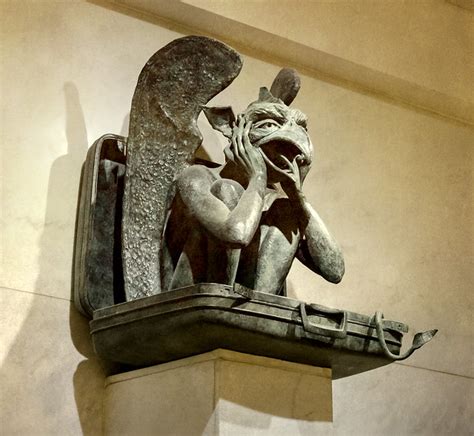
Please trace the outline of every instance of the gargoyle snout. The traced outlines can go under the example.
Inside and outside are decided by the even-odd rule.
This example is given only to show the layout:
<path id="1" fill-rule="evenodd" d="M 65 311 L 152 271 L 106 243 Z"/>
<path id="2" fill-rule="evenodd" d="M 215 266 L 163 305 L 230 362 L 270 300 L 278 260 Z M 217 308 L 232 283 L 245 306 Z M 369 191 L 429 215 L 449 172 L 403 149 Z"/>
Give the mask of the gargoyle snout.
<path id="1" fill-rule="evenodd" d="M 258 147 L 271 143 L 281 143 L 288 144 L 289 147 L 294 146 L 299 150 L 301 157 L 298 161 L 299 165 L 311 165 L 313 150 L 312 144 L 308 134 L 304 128 L 293 122 L 289 122 L 274 132 L 257 141 L 254 145 Z"/>

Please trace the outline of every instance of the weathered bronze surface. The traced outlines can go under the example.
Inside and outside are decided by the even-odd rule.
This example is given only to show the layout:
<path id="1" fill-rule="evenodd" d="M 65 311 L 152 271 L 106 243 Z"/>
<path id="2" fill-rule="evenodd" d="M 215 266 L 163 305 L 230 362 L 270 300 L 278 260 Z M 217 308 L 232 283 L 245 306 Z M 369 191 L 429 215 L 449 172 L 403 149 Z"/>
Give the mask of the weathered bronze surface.
<path id="1" fill-rule="evenodd" d="M 374 318 L 342 310 L 336 310 L 288 298 L 255 291 L 246 298 L 238 288 L 217 284 L 201 284 L 163 293 L 159 295 L 96 311 L 91 326 L 94 347 L 99 356 L 138 367 L 153 365 L 221 348 L 319 366 L 332 368 L 334 378 L 344 377 L 388 364 L 394 361 L 383 353 L 377 335 Z M 401 323 L 384 320 L 381 326 L 386 344 L 391 353 L 399 354 L 403 333 L 407 331 L 407 326 Z"/>
<path id="2" fill-rule="evenodd" d="M 306 128 L 307 118 L 300 110 L 290 107 L 300 88 L 300 80 L 295 70 L 283 69 L 274 80 L 270 90 L 262 86 L 257 100 L 236 116 L 230 107 L 206 107 L 207 102 L 230 84 L 240 71 L 242 63 L 238 53 L 220 42 L 204 37 L 191 36 L 176 40 L 157 52 L 142 69 L 133 99 L 128 139 L 113 135 L 105 135 L 93 144 L 84 167 L 75 256 L 75 302 L 80 311 L 93 318 L 91 329 L 96 350 L 104 358 L 137 366 L 159 363 L 219 348 L 223 348 L 334 368 L 337 376 L 349 375 L 405 358 L 433 337 L 435 330 L 416 335 L 411 349 L 400 356 L 401 339 L 407 327 L 400 323 L 384 320 L 380 312 L 371 318 L 342 310 L 331 309 L 286 298 L 285 280 L 295 257 L 327 281 L 338 283 L 344 275 L 344 260 L 339 246 L 303 193 L 303 182 L 312 164 L 313 147 Z M 228 139 L 224 165 L 195 159 L 194 153 L 202 141 L 196 120 L 202 110 L 211 124 Z"/>
<path id="3" fill-rule="evenodd" d="M 340 282 L 344 272 L 344 263 L 340 249 L 317 213 L 307 201 L 302 191 L 302 184 L 312 162 L 313 148 L 306 129 L 306 116 L 299 110 L 290 108 L 263 87 L 258 100 L 235 118 L 231 108 L 203 108 L 212 125 L 229 139 L 229 146 L 225 149 L 226 163 L 215 168 L 198 165 L 190 166 L 176 177 L 176 191 L 166 229 L 163 251 L 163 290 L 169 290 L 200 283 L 239 284 L 254 290 L 281 295 L 287 274 L 295 257 L 315 272 L 331 282 Z M 295 93 L 296 74 L 285 70 L 277 77 L 275 89 L 282 88 L 282 80 L 291 89 L 292 95 L 283 95 L 289 103 Z"/>
<path id="4" fill-rule="evenodd" d="M 129 134 L 127 145 L 127 166 L 123 204 L 123 222 L 122 231 L 125 292 L 128 300 L 157 294 L 162 291 L 160 271 L 160 258 L 163 230 L 172 193 L 171 186 L 176 177 L 194 158 L 194 152 L 200 146 L 202 138 L 197 125 L 197 117 L 206 103 L 230 84 L 240 71 L 242 63 L 238 54 L 227 46 L 211 39 L 191 36 L 174 41 L 156 53 L 146 64 L 140 75 L 132 103 Z"/>
<path id="5" fill-rule="evenodd" d="M 125 153 L 126 138 L 116 135 L 107 134 L 101 137 L 90 148 L 82 171 L 79 208 L 77 216 L 74 263 L 74 298 L 76 306 L 81 312 L 89 316 L 98 308 L 110 306 L 125 301 L 123 282 L 121 247 L 121 226 L 123 187 L 126 160 Z"/>

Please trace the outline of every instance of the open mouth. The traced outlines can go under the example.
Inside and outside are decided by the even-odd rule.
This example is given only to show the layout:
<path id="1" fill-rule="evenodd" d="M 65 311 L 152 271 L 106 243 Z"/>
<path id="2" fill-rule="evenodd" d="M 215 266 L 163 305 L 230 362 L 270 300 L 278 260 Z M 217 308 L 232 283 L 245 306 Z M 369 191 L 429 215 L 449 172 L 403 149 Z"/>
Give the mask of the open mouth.
<path id="1" fill-rule="evenodd" d="M 293 164 L 302 162 L 304 160 L 304 156 L 302 152 L 294 143 L 287 141 L 276 140 L 274 141 L 270 141 L 260 146 L 265 161 L 274 169 L 278 172 L 288 174 L 293 172 Z"/>

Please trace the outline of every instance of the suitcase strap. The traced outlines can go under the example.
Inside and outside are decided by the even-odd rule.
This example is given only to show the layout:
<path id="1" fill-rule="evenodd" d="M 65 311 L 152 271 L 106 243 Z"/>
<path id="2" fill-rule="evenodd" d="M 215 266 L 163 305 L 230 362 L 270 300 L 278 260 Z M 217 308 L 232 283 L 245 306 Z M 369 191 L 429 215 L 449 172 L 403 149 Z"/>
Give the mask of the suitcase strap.
<path id="1" fill-rule="evenodd" d="M 383 350 L 385 355 L 389 358 L 398 361 L 403 360 L 407 358 L 412 355 L 414 351 L 420 348 L 432 339 L 436 334 L 438 330 L 436 329 L 418 333 L 414 335 L 412 346 L 404 353 L 400 355 L 396 355 L 389 350 L 387 345 L 385 339 L 383 331 L 383 314 L 378 310 L 374 316 L 375 320 L 376 331 L 380 345 Z"/>
<path id="2" fill-rule="evenodd" d="M 344 339 L 347 335 L 347 330 L 348 316 L 347 311 L 329 308 L 315 304 L 310 304 L 301 302 L 300 307 L 300 315 L 305 332 L 318 335 L 339 339 Z M 234 283 L 233 287 L 233 291 L 246 299 L 251 300 L 255 298 L 255 291 L 237 283 Z M 316 324 L 310 320 L 310 316 L 317 316 L 329 319 L 338 325 L 338 327 L 333 327 L 328 325 Z"/>
<path id="3" fill-rule="evenodd" d="M 300 314 L 304 330 L 309 333 L 340 339 L 344 339 L 347 335 L 347 312 L 344 310 L 331 309 L 315 304 L 309 304 L 302 302 L 300 305 Z M 308 313 L 315 315 L 322 315 L 325 317 L 336 321 L 339 327 L 333 327 L 320 324 L 316 324 L 310 321 Z"/>

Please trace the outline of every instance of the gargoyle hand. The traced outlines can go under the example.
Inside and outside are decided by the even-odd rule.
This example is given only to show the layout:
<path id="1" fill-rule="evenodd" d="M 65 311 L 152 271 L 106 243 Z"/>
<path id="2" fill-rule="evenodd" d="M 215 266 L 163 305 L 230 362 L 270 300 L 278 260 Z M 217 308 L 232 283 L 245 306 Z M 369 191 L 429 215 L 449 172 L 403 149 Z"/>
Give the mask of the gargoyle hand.
<path id="1" fill-rule="evenodd" d="M 231 141 L 230 149 L 232 156 L 227 156 L 238 165 L 243 168 L 250 179 L 254 177 L 262 177 L 266 179 L 267 175 L 266 165 L 260 150 L 252 145 L 249 139 L 249 133 L 252 123 L 246 121 L 245 117 L 239 116 L 234 126 Z"/>
<path id="2" fill-rule="evenodd" d="M 302 170 L 298 164 L 297 159 L 296 159 L 291 162 L 284 156 L 280 157 L 285 160 L 287 165 L 287 171 L 285 171 L 285 175 L 287 176 L 287 180 L 281 182 L 281 186 L 284 191 L 290 199 L 301 198 L 303 195 L 302 191 L 303 177 Z"/>

